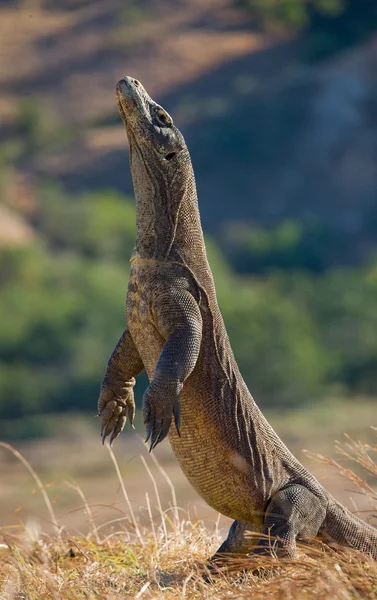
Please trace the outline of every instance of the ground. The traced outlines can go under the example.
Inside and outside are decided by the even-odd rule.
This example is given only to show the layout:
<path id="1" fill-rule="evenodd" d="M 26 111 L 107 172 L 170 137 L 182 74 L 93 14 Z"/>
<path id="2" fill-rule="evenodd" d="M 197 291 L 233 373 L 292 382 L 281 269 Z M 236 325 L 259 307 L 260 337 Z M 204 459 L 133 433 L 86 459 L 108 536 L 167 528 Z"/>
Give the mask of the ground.
<path id="1" fill-rule="evenodd" d="M 99 598 L 106 600 L 143 598 L 148 599 L 213 599 L 240 598 L 266 599 L 270 598 L 331 600 L 368 599 L 377 598 L 377 564 L 355 552 L 326 551 L 319 545 L 299 550 L 297 559 L 279 562 L 274 559 L 248 559 L 228 561 L 210 581 L 204 580 L 205 570 L 204 562 L 218 536 L 210 533 L 198 523 L 180 521 L 165 537 L 161 527 L 147 535 L 142 532 L 140 541 L 134 535 L 121 532 L 108 537 L 100 535 L 97 542 L 94 535 L 89 538 L 65 537 L 61 539 L 41 537 L 37 541 L 14 533 L 4 537 L 5 544 L 1 549 L 0 581 L 2 598 L 87 599 Z M 247 573 L 240 574 L 239 568 L 250 568 Z"/>
<path id="2" fill-rule="evenodd" d="M 266 599 L 271 597 L 292 600 L 306 598 L 342 600 L 377 598 L 377 562 L 358 552 L 325 546 L 319 541 L 310 540 L 300 546 L 296 560 L 278 561 L 274 558 L 233 558 L 226 561 L 209 581 L 205 561 L 215 551 L 224 535 L 225 519 L 208 510 L 196 515 L 194 502 L 189 511 L 178 508 L 179 502 L 190 497 L 187 487 L 176 491 L 170 477 L 179 483 L 179 479 L 169 460 L 169 451 L 160 455 L 165 468 L 155 459 L 148 459 L 146 452 L 140 455 L 144 476 L 127 460 L 124 467 L 123 455 L 117 453 L 122 466 L 108 446 L 103 451 L 113 471 L 119 501 L 103 512 L 104 506 L 89 501 L 81 488 L 71 480 L 64 483 L 78 499 L 78 507 L 67 512 L 75 515 L 67 526 L 61 514 L 62 506 L 56 501 L 54 483 L 45 484 L 24 456 L 13 447 L 1 442 L 1 451 L 11 457 L 14 473 L 19 466 L 30 471 L 23 476 L 26 481 L 34 479 L 34 496 L 39 504 L 38 517 L 20 506 L 21 517 L 16 525 L 3 526 L 0 531 L 0 597 L 6 599 L 101 599 L 105 600 L 137 598 L 153 599 L 162 598 L 210 599 L 241 598 Z M 337 463 L 332 459 L 317 458 L 317 464 L 323 467 L 322 476 L 327 482 L 342 481 L 346 500 L 351 488 L 355 495 L 360 513 L 367 519 L 364 507 L 369 507 L 371 524 L 375 524 L 376 508 L 375 484 L 377 479 L 377 466 L 373 460 L 377 451 L 375 432 L 372 428 L 371 443 L 354 442 L 347 436 L 343 445 L 338 444 Z M 110 503 L 115 494 L 108 472 L 99 470 L 96 480 Z M 348 469 L 349 462 L 355 466 L 357 473 L 364 472 L 364 478 Z M 64 455 L 63 449 L 56 440 L 56 453 Z M 54 456 L 50 444 L 50 454 L 53 464 Z M 89 461 L 91 454 L 81 452 Z M 356 509 L 348 497 L 348 505 Z M 341 478 L 333 478 L 336 471 Z"/>

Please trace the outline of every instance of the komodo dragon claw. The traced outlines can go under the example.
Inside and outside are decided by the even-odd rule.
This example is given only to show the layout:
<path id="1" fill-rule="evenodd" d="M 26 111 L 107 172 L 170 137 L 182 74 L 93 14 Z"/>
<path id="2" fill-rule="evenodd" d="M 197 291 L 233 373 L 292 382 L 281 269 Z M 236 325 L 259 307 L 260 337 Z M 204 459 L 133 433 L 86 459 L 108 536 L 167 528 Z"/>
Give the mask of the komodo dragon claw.
<path id="1" fill-rule="evenodd" d="M 163 393 L 162 391 L 149 386 L 143 398 L 143 405 L 144 423 L 147 427 L 146 439 L 145 440 L 146 444 L 151 439 L 149 451 L 152 451 L 168 434 L 171 424 L 173 416 L 176 429 L 180 437 L 180 412 L 179 395 L 171 395 L 167 392 Z M 163 395 L 163 399 L 158 396 Z"/>
<path id="2" fill-rule="evenodd" d="M 123 429 L 127 421 L 126 410 L 128 415 L 129 420 L 132 427 L 135 413 L 135 405 L 132 388 L 125 388 L 122 392 L 123 398 L 118 397 L 110 388 L 104 388 L 101 392 L 98 404 L 98 414 L 101 418 L 101 430 L 102 444 L 104 444 L 106 437 L 111 434 L 110 441 L 110 446 Z"/>

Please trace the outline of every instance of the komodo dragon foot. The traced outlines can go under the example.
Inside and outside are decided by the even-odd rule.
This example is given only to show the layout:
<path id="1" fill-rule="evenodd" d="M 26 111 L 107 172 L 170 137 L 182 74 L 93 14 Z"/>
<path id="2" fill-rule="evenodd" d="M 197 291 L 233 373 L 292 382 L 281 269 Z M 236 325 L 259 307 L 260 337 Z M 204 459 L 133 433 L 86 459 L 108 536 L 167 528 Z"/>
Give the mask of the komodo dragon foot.
<path id="1" fill-rule="evenodd" d="M 126 410 L 127 410 L 129 420 L 132 427 L 135 413 L 135 405 L 133 387 L 134 382 L 132 380 L 130 386 L 127 382 L 121 385 L 110 387 L 103 385 L 101 391 L 98 403 L 98 414 L 101 418 L 101 432 L 102 442 L 103 444 L 107 436 L 111 434 L 110 441 L 110 445 L 123 429 L 127 421 Z"/>

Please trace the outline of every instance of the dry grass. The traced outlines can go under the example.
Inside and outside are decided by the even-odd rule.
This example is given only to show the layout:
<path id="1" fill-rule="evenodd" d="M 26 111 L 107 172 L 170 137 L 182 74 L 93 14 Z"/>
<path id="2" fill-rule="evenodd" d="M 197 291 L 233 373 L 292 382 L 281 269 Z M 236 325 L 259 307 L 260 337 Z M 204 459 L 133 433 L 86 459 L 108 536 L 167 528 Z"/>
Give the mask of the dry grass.
<path id="1" fill-rule="evenodd" d="M 142 529 L 134 514 L 114 454 L 109 450 L 128 508 L 127 513 L 105 527 L 96 525 L 91 509 L 80 488 L 73 486 L 83 503 L 92 531 L 85 537 L 74 537 L 59 529 L 54 537 L 43 534 L 31 523 L 2 531 L 0 549 L 0 599 L 101 599 L 106 600 L 135 598 L 198 599 L 252 598 L 257 599 L 280 598 L 289 600 L 306 598 L 343 600 L 377 598 L 377 562 L 357 552 L 330 548 L 316 541 L 300 546 L 296 560 L 279 561 L 273 558 L 231 558 L 220 568 L 209 584 L 204 578 L 206 558 L 211 555 L 219 543 L 219 531 L 209 532 L 200 521 L 185 520 L 175 504 L 175 492 L 169 478 L 160 465 L 156 465 L 166 480 L 171 491 L 172 503 L 168 509 L 162 511 L 158 520 L 152 519 L 150 498 L 146 494 L 146 508 L 150 518 L 150 527 Z M 353 461 L 366 470 L 369 476 L 377 481 L 377 466 L 372 457 L 377 448 L 347 439 L 346 444 L 339 446 L 340 460 Z M 370 498 L 375 510 L 377 501 L 373 488 L 343 465 L 336 463 L 342 474 Z M 45 500 L 52 522 L 56 519 L 46 491 L 34 470 L 16 450 L 6 446 L 28 468 Z M 147 467 L 148 475 L 153 479 L 153 472 Z"/>

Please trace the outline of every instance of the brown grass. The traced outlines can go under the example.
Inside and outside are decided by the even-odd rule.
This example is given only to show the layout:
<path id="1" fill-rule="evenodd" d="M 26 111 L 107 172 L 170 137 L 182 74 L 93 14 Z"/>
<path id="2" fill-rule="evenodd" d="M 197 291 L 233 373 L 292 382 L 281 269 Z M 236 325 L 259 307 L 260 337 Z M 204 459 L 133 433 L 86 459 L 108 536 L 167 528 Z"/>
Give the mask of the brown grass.
<path id="1" fill-rule="evenodd" d="M 228 598 L 279 599 L 377 599 L 377 562 L 358 552 L 331 548 L 316 540 L 300 546 L 296 560 L 279 560 L 259 557 L 231 558 L 224 563 L 209 583 L 203 577 L 206 573 L 205 562 L 219 544 L 218 526 L 212 533 L 201 522 L 183 518 L 174 503 L 175 492 L 169 478 L 160 465 L 156 465 L 163 473 L 171 492 L 172 505 L 163 511 L 155 485 L 160 513 L 159 519 L 152 520 L 149 495 L 146 495 L 146 507 L 151 521 L 149 527 L 141 528 L 127 499 L 127 493 L 115 455 L 109 450 L 129 512 L 114 523 L 97 527 L 90 506 L 79 487 L 73 486 L 82 501 L 91 529 L 87 536 L 75 537 L 59 530 L 55 536 L 44 535 L 31 523 L 0 531 L 0 599 L 101 599 L 105 600 L 137 598 L 154 599 L 224 599 Z M 338 447 L 341 462 L 331 461 L 352 484 L 369 497 L 376 510 L 377 499 L 373 487 L 340 463 L 346 459 L 367 471 L 368 477 L 377 481 L 377 465 L 371 458 L 377 451 L 377 447 L 348 440 Z M 50 512 L 47 490 L 25 458 L 9 445 L 9 450 L 22 461 L 34 478 Z M 153 479 L 153 473 L 147 468 L 148 475 Z"/>

